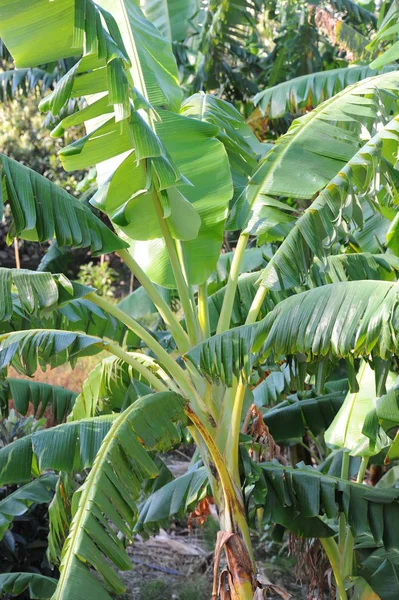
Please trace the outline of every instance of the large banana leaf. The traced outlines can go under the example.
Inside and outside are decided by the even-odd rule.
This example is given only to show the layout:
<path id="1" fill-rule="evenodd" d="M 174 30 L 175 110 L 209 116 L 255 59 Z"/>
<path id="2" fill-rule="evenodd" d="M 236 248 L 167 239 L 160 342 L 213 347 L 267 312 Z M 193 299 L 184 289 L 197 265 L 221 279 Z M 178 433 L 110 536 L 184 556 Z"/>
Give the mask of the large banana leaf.
<path id="1" fill-rule="evenodd" d="M 145 18 L 137 3 L 132 0 L 99 0 L 98 4 L 110 12 L 115 19 L 122 37 L 125 42 L 127 52 L 132 64 L 130 73 L 134 84 L 142 95 L 154 106 L 164 106 L 174 109 L 178 109 L 181 98 L 181 92 L 178 84 L 177 69 L 170 44 L 158 31 L 156 27 Z"/>
<path id="2" fill-rule="evenodd" d="M 12 286 L 16 287 L 22 309 L 29 314 L 36 313 L 43 310 L 44 312 L 53 310 L 57 307 L 74 299 L 84 296 L 93 291 L 93 289 L 78 283 L 72 283 L 64 274 L 54 275 L 50 273 L 43 273 L 21 269 L 8 269 L 0 267 L 0 292 L 1 296 L 0 315 L 0 321 L 6 321 L 10 319 L 13 311 L 13 303 Z"/>
<path id="3" fill-rule="evenodd" d="M 145 268 L 154 280 L 170 287 L 175 286 L 166 252 L 161 239 L 159 226 L 148 190 L 148 177 L 142 165 L 135 165 L 136 159 L 151 159 L 151 168 L 160 190 L 170 190 L 162 195 L 167 205 L 166 216 L 171 234 L 178 239 L 197 239 L 183 243 L 188 277 L 192 283 L 201 283 L 209 275 L 219 255 L 228 202 L 232 194 L 227 157 L 220 143 L 212 138 L 218 130 L 206 123 L 162 113 L 160 122 L 155 120 L 150 107 L 166 106 L 174 110 L 179 108 L 181 94 L 177 80 L 177 71 L 170 45 L 160 35 L 154 26 L 145 20 L 138 6 L 131 0 L 116 3 L 112 0 L 104 0 L 99 6 L 110 10 L 119 26 L 131 64 L 130 74 L 136 87 L 133 96 L 134 107 L 148 109 L 148 125 L 137 111 L 117 125 L 112 115 L 111 99 L 113 80 L 108 74 L 109 68 L 116 60 L 109 61 L 107 68 L 98 60 L 87 56 L 66 75 L 43 105 L 55 112 L 65 103 L 70 95 L 89 95 L 96 91 L 108 91 L 109 99 L 101 98 L 76 115 L 67 118 L 62 127 L 79 123 L 90 118 L 107 115 L 108 121 L 102 123 L 96 131 L 61 152 L 66 169 L 82 168 L 87 165 L 104 162 L 134 147 L 134 153 L 127 157 L 94 202 L 112 217 L 114 221 L 134 242 L 130 251 L 143 261 L 144 250 L 147 257 Z M 122 158 L 101 166 L 102 183 L 114 172 Z M 179 170 L 188 177 L 194 187 L 187 184 L 175 191 L 174 187 L 180 180 Z M 118 101 L 123 107 L 128 104 L 126 87 L 118 90 Z M 118 191 L 118 177 L 123 181 L 123 198 Z M 144 210 L 146 227 L 141 227 Z M 86 22 L 85 38 L 87 46 L 88 33 Z M 136 173 L 134 177 L 130 176 L 132 168 Z M 114 41 L 118 38 L 112 29 Z M 93 77 L 97 87 L 93 89 Z M 196 260 L 201 254 L 203 261 Z M 201 218 L 201 229 L 197 237 Z M 158 58 L 154 59 L 155 50 Z"/>
<path id="4" fill-rule="evenodd" d="M 10 573 L 4 573 L 0 574 L 0 593 L 9 595 L 13 597 L 20 597 L 25 590 L 28 590 L 31 599 L 45 600 L 49 600 L 52 596 L 56 588 L 57 580 L 49 577 L 34 573 L 24 572 L 14 572 Z"/>
<path id="5" fill-rule="evenodd" d="M 8 398 L 12 399 L 16 410 L 22 415 L 27 415 L 31 403 L 33 409 L 33 413 L 37 418 L 41 418 L 46 410 L 51 407 L 52 414 L 56 423 L 64 421 L 74 405 L 77 394 L 65 388 L 47 384 L 41 382 L 22 379 L 10 378 L 1 383 L 2 393 L 6 394 Z"/>
<path id="6" fill-rule="evenodd" d="M 32 504 L 37 503 L 39 504 L 44 503 L 48 504 L 52 498 L 52 492 L 54 489 L 57 481 L 57 477 L 52 475 L 46 475 L 21 487 L 14 492 L 10 494 L 0 501 L 0 540 L 3 538 L 5 533 L 16 516 L 20 516 L 26 513 Z"/>
<path id="7" fill-rule="evenodd" d="M 305 525 L 306 520 L 323 515 L 330 519 L 336 518 L 339 512 L 343 512 L 352 531 L 355 536 L 370 530 L 376 543 L 383 544 L 386 549 L 391 550 L 398 547 L 399 511 L 399 489 L 380 489 L 362 485 L 330 476 L 323 475 L 311 467 L 304 467 L 296 469 L 272 463 L 263 463 L 260 467 L 267 489 L 266 501 L 264 507 L 264 517 L 266 521 L 276 522 L 286 526 L 289 520 L 285 515 L 294 512 Z M 310 531 L 309 537 L 313 537 Z"/>
<path id="8" fill-rule="evenodd" d="M 253 205 L 257 201 L 261 202 L 262 196 L 267 195 L 310 199 L 342 170 L 360 148 L 362 123 L 370 132 L 381 120 L 381 112 L 389 114 L 394 98 L 398 98 L 399 73 L 393 72 L 369 78 L 348 87 L 307 114 L 294 121 L 287 133 L 280 137 L 272 149 L 267 153 L 242 194 L 238 199 L 230 216 L 228 225 L 231 230 L 245 227 Z"/>
<path id="9" fill-rule="evenodd" d="M 91 0 L 64 0 L 56 5 L 49 4 L 44 0 L 34 0 L 27 6 L 20 2 L 15 11 L 10 12 L 4 2 L 0 6 L 0 13 L 2 25 L 1 36 L 7 39 L 7 44 L 19 67 L 33 66 L 73 55 L 89 55 L 96 53 L 101 60 L 106 63 L 106 74 L 110 87 L 110 103 L 114 106 L 119 118 L 125 118 L 130 112 L 130 105 L 126 102 L 127 78 L 124 71 L 129 62 L 119 30 L 112 15 Z M 54 113 L 60 110 L 70 96 L 78 65 L 76 64 L 61 80 L 59 86 L 52 95 L 52 109 Z M 35 49 L 31 50 L 34 43 Z"/>
<path id="10" fill-rule="evenodd" d="M 177 80 L 177 71 L 170 45 L 143 16 L 140 10 L 132 0 L 119 3 L 105 0 L 99 4 L 112 12 L 126 41 L 126 47 L 131 63 L 130 74 L 135 85 L 132 97 L 135 110 L 129 118 L 117 123 L 105 96 L 63 121 L 60 129 L 103 115 L 98 128 L 60 152 L 66 170 L 80 168 L 99 163 L 100 183 L 104 185 L 93 200 L 93 204 L 108 214 L 118 228 L 123 231 L 131 245 L 131 252 L 154 281 L 171 288 L 175 285 L 152 198 L 152 184 L 161 192 L 165 218 L 172 236 L 182 242 L 188 276 L 191 283 L 202 283 L 212 270 L 220 252 L 228 203 L 232 195 L 232 187 L 227 156 L 221 143 L 214 138 L 219 130 L 210 124 L 163 111 L 154 112 L 153 107 L 165 106 L 178 111 L 180 104 L 180 90 Z M 47 98 L 42 107 L 54 109 L 58 93 L 64 103 L 69 95 L 88 94 L 93 92 L 83 79 L 93 73 L 98 80 L 98 91 L 110 92 L 110 82 L 101 73 L 102 67 L 89 71 L 93 66 L 86 56 L 70 77 L 71 83 L 62 86 L 60 82 L 51 98 Z M 164 61 L 155 61 L 152 53 L 156 50 Z M 139 113 L 138 108 L 147 111 L 145 116 Z"/>
<path id="11" fill-rule="evenodd" d="M 94 569 L 113 592 L 120 593 L 124 590 L 122 581 L 111 568 L 108 558 L 117 568 L 124 570 L 131 568 L 131 562 L 126 555 L 122 544 L 114 530 L 114 526 L 130 538 L 137 511 L 135 501 L 139 497 L 141 482 L 157 475 L 157 468 L 147 451 L 157 449 L 165 451 L 181 439 L 174 423 L 184 418 L 184 398 L 169 392 L 144 397 L 125 411 L 115 420 L 103 442 L 85 483 L 73 496 L 74 514 L 69 535 L 64 546 L 60 567 L 60 577 L 53 600 L 76 600 L 77 596 L 94 594 L 100 599 L 108 600 L 110 596 L 90 570 Z"/>
<path id="12" fill-rule="evenodd" d="M 375 165 L 379 163 L 382 184 L 386 176 L 390 180 L 390 175 L 384 165 L 383 159 L 396 160 L 399 137 L 399 119 L 395 117 L 356 153 L 349 160 L 343 168 L 339 170 L 329 183 L 299 218 L 262 273 L 261 284 L 270 289 L 283 289 L 302 285 L 306 280 L 308 271 L 314 256 L 323 259 L 335 239 L 337 230 L 343 219 L 354 222 L 361 226 L 363 223 L 362 210 L 356 194 L 351 192 L 355 184 L 357 193 L 367 193 L 373 181 L 377 170 Z M 349 211 L 347 205 L 348 201 L 352 202 Z"/>
<path id="13" fill-rule="evenodd" d="M 59 0 L 50 3 L 44 0 L 31 0 L 27 3 L 23 0 L 18 0 L 11 5 L 7 0 L 0 0 L 0 36 L 13 56 L 18 67 L 30 67 L 69 57 L 74 54 L 79 54 L 79 50 L 74 48 L 75 44 L 73 38 L 74 34 L 75 0 Z"/>
<path id="14" fill-rule="evenodd" d="M 166 39 L 170 41 L 183 41 L 187 36 L 190 27 L 190 23 L 199 10 L 200 4 L 199 0 L 144 0 L 144 11 L 147 18 L 156 26 Z"/>
<path id="15" fill-rule="evenodd" d="M 190 118 L 158 110 L 161 120 L 155 124 L 157 134 L 181 173 L 192 185 L 179 185 L 169 197 L 172 214 L 168 219 L 170 228 L 175 238 L 191 240 L 181 242 L 186 262 L 187 275 L 190 283 L 195 284 L 205 281 L 214 268 L 220 252 L 228 204 L 233 192 L 228 159 L 222 143 L 214 137 L 219 133 L 216 126 Z M 134 197 L 137 186 L 143 190 L 146 178 L 133 181 L 131 175 L 135 160 L 133 153 L 117 169 L 107 185 L 91 202 L 108 214 L 132 241 L 130 252 L 154 282 L 167 287 L 174 287 L 174 280 L 164 243 L 160 236 L 160 229 L 150 195 L 145 193 Z M 196 219 L 199 215 L 201 223 L 198 231 Z M 190 236 L 192 224 L 196 228 Z M 191 215 L 193 207 L 197 214 Z M 123 220 L 119 219 L 123 211 Z"/>
<path id="16" fill-rule="evenodd" d="M 366 65 L 354 66 L 335 69 L 299 76 L 257 93 L 253 100 L 254 104 L 260 108 L 262 112 L 272 119 L 283 117 L 287 113 L 294 113 L 309 107 L 315 108 L 321 103 L 341 91 L 346 87 L 366 78 L 377 75 L 378 71 Z M 387 66 L 382 72 L 396 71 L 396 66 Z"/>
<path id="17" fill-rule="evenodd" d="M 121 240 L 99 219 L 93 214 L 91 210 L 61 188 L 42 176 L 28 168 L 1 154 L 0 159 L 0 174 L 2 182 L 2 197 L 0 201 L 0 217 L 3 203 L 9 202 L 13 220 L 8 237 L 10 242 L 15 236 L 32 241 L 44 242 L 52 240 L 55 236 L 60 247 L 67 246 L 78 248 L 90 247 L 94 256 L 126 247 L 125 243 Z"/>

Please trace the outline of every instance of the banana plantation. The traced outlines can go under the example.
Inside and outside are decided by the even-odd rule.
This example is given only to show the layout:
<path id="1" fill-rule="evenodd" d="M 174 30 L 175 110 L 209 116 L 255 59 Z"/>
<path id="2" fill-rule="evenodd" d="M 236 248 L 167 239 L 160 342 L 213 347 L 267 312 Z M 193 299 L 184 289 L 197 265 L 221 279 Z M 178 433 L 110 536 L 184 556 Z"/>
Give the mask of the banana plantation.
<path id="1" fill-rule="evenodd" d="M 0 109 L 22 122 L 33 144 L 45 144 L 42 169 L 35 150 L 21 151 L 26 136 L 4 128 L 0 135 L 0 597 L 63 600 L 248 600 L 270 598 L 317 600 L 399 600 L 399 0 L 20 0 L 0 0 Z M 194 585 L 176 553 L 172 570 L 157 565 L 137 588 L 140 547 L 163 536 L 173 540 L 186 527 L 198 536 L 213 531 L 206 555 L 208 585 Z M 182 578 L 173 595 L 168 582 L 158 589 L 157 573 L 162 570 L 167 582 L 174 569 Z M 176 474 L 170 461 L 183 455 L 184 470 Z M 292 585 L 280 576 L 283 561 Z"/>

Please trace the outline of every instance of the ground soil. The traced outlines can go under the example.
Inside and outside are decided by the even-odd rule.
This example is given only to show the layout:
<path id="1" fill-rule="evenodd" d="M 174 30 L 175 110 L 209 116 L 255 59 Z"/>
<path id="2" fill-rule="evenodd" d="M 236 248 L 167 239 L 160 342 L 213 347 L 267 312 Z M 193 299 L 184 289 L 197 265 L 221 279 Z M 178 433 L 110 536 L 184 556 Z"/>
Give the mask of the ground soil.
<path id="1" fill-rule="evenodd" d="M 145 541 L 138 538 L 128 550 L 133 566 L 132 570 L 120 574 L 126 585 L 126 593 L 120 600 L 211 600 L 213 569 L 213 553 L 211 549 L 211 534 L 209 525 L 204 528 L 194 527 L 191 532 L 183 523 L 174 524 L 169 531 L 160 530 L 159 534 Z M 293 600 L 304 600 L 306 595 L 302 586 L 298 585 L 293 574 L 293 560 L 285 557 L 276 560 L 275 556 L 270 555 L 258 563 L 259 570 L 265 574 L 271 582 L 289 592 Z M 280 597 L 275 594 L 269 594 L 267 598 L 276 599 Z"/>

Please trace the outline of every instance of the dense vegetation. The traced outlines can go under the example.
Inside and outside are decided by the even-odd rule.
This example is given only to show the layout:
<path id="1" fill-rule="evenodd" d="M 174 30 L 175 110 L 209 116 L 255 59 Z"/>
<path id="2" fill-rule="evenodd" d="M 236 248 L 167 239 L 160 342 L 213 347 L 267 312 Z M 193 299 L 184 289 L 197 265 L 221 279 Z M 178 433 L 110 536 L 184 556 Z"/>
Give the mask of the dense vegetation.
<path id="1" fill-rule="evenodd" d="M 396 2 L 357 4 L 353 0 L 287 1 L 239 0 L 144 0 L 141 7 L 133 0 L 0 0 L 0 30 L 4 71 L 0 75 L 2 101 L 24 103 L 24 95 L 41 97 L 39 106 L 58 145 L 58 159 L 71 178 L 40 173 L 29 152 L 21 157 L 15 147 L 0 155 L 2 202 L 8 240 L 51 245 L 37 270 L 0 268 L 0 407 L 4 417 L 0 450 L 0 537 L 8 552 L 0 578 L 0 589 L 4 594 L 70 600 L 95 597 L 104 600 L 125 590 L 118 572 L 132 568 L 125 549 L 136 533 L 147 535 L 212 498 L 218 513 L 213 599 L 247 600 L 285 591 L 259 578 L 252 540 L 261 531 L 280 541 L 286 536 L 304 559 L 309 597 L 328 595 L 327 558 L 337 599 L 392 600 L 399 595 L 399 490 L 397 486 L 399 451 L 399 291 L 398 194 L 399 6 Z M 17 571 L 13 562 L 13 518 L 48 506 L 47 559 L 55 569 Z M 82 248 L 93 257 L 117 254 L 135 279 L 137 289 L 117 303 L 105 261 L 93 277 L 93 262 L 83 268 L 78 282 L 68 277 L 68 259 L 79 263 Z M 34 380 L 37 369 L 55 368 L 95 354 L 99 359 L 78 393 Z M 189 442 L 197 447 L 189 472 L 175 479 L 163 460 L 165 452 Z M 10 403 L 21 416 L 51 414 L 51 428 L 30 416 L 16 424 Z M 10 368 L 33 379 L 11 377 Z M 228 566 L 218 569 L 222 553 Z"/>

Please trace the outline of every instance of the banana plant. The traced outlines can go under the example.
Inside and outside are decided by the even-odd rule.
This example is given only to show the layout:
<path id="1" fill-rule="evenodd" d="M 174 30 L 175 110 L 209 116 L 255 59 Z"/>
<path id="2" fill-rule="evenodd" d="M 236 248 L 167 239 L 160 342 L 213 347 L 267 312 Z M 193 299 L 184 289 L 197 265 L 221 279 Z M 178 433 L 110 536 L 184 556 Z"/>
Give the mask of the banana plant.
<path id="1" fill-rule="evenodd" d="M 124 587 L 113 567 L 122 570 L 132 567 L 121 542 L 212 494 L 221 523 L 216 550 L 216 566 L 224 550 L 228 567 L 219 575 L 225 599 L 252 600 L 263 584 L 259 581 L 251 538 L 254 512 L 263 523 L 272 522 L 300 536 L 320 538 L 332 566 L 340 600 L 368 588 L 361 578 L 354 580 L 353 551 L 356 536 L 370 531 L 376 543 L 388 549 L 399 547 L 399 534 L 393 526 L 399 511 L 399 491 L 361 485 L 367 464 L 364 459 L 357 483 L 348 480 L 349 453 L 357 450 L 331 434 L 337 423 L 348 420 L 348 406 L 358 402 L 334 388 L 334 370 L 343 365 L 352 396 L 363 383 L 361 359 L 371 367 L 377 379 L 359 440 L 370 456 L 384 443 L 394 461 L 395 445 L 388 432 L 399 422 L 385 380 L 396 367 L 398 293 L 396 247 L 399 74 L 390 71 L 355 82 L 298 119 L 271 148 L 262 146 L 233 106 L 204 93 L 183 100 L 171 44 L 131 0 L 35 0 L 14 4 L 0 0 L 0 35 L 21 69 L 75 56 L 76 62 L 41 103 L 41 109 L 57 115 L 71 98 L 84 98 L 84 108 L 62 119 L 51 133 L 56 137 L 85 123 L 86 134 L 61 150 L 59 156 L 67 172 L 97 166 L 98 190 L 90 202 L 108 217 L 112 230 L 76 199 L 27 167 L 1 154 L 2 202 L 9 204 L 12 220 L 9 236 L 39 242 L 56 240 L 59 247 L 90 248 L 94 255 L 116 252 L 140 283 L 150 312 L 157 313 L 163 328 L 152 330 L 141 320 L 143 296 L 134 295 L 119 305 L 102 298 L 96 291 L 49 272 L 0 269 L 0 373 L 10 366 L 31 377 L 40 368 L 74 365 L 81 356 L 107 353 L 85 382 L 78 397 L 42 392 L 62 416 L 71 407 L 67 420 L 50 429 L 35 432 L 0 449 L 0 484 L 22 484 L 50 469 L 61 474 L 50 509 L 51 525 L 49 557 L 59 563 L 60 577 L 52 599 L 74 600 L 85 595 L 107 600 Z M 266 411 L 265 420 L 250 408 L 282 400 L 291 404 L 272 408 L 275 412 L 296 411 L 299 437 L 308 429 L 343 451 L 341 478 L 309 466 L 287 467 L 257 449 L 270 432 L 278 437 L 279 419 Z M 181 480 L 172 480 L 158 454 L 180 443 L 187 432 L 196 443 L 202 462 Z M 35 391 L 20 390 L 4 376 L 5 399 L 16 396 L 21 411 Z M 220 258 L 225 232 L 240 232 L 227 268 Z M 251 417 L 263 434 L 247 439 Z M 139 504 L 152 479 L 153 502 Z M 183 501 L 176 507 L 171 500 L 176 489 Z M 82 473 L 83 484 L 75 490 L 75 473 Z M 176 310 L 165 290 L 171 290 L 180 310 Z M 293 404 L 287 394 L 292 388 L 299 393 Z M 305 390 L 312 390 L 314 402 L 300 394 Z M 216 574 L 213 597 L 219 594 Z M 364 233 L 372 228 L 367 246 Z"/>

